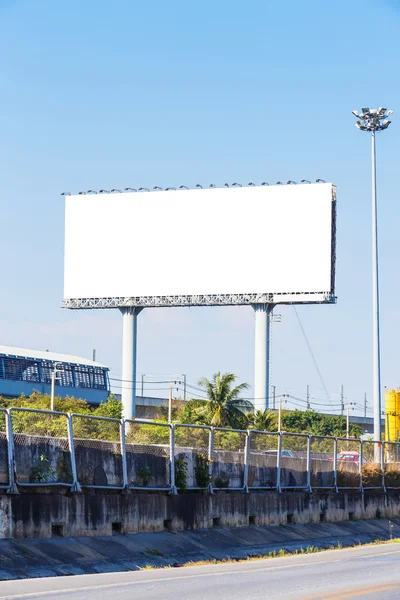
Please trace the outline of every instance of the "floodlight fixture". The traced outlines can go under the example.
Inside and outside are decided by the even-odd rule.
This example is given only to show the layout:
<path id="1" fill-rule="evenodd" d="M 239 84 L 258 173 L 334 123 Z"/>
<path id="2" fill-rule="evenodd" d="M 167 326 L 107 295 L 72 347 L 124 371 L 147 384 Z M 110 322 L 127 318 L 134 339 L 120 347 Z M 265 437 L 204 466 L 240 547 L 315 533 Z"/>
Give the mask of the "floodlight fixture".
<path id="1" fill-rule="evenodd" d="M 253 182 L 249 182 L 248 185 L 249 186 L 255 187 L 255 184 Z"/>
<path id="2" fill-rule="evenodd" d="M 62 191 L 61 196 L 71 196 L 71 192 L 63 192 Z"/>
<path id="3" fill-rule="evenodd" d="M 183 189 L 188 190 L 189 188 L 189 187 L 185 185 L 181 185 L 180 184 L 179 189 Z"/>
<path id="4" fill-rule="evenodd" d="M 228 183 L 225 183 L 224 186 L 225 188 L 229 188 L 230 187 Z"/>
<path id="5" fill-rule="evenodd" d="M 326 181 L 322 179 L 319 178 L 315 180 L 317 181 L 315 182 L 320 183 L 326 183 Z"/>
<path id="6" fill-rule="evenodd" d="M 137 190 L 140 191 L 145 191 L 149 192 L 150 191 L 149 188 L 143 187 L 141 187 Z"/>
<path id="7" fill-rule="evenodd" d="M 133 188 L 130 188 L 128 187 L 124 189 L 124 191 L 133 192 L 137 192 L 137 189 Z"/>
<path id="8" fill-rule="evenodd" d="M 81 191 L 77 194 L 80 195 L 86 195 L 86 192 L 85 191 Z"/>
<path id="9" fill-rule="evenodd" d="M 242 184 L 238 183 L 239 182 L 234 182 L 232 185 L 232 187 L 242 187 Z"/>
<path id="10" fill-rule="evenodd" d="M 121 190 L 114 188 L 112 190 L 111 188 L 111 193 L 122 193 L 122 190 Z"/>
<path id="11" fill-rule="evenodd" d="M 394 113 L 390 110 L 385 107 L 381 107 L 377 109 L 371 109 L 366 107 L 362 107 L 360 115 L 357 111 L 352 111 L 352 114 L 358 119 L 355 125 L 359 129 L 363 131 L 377 132 L 382 131 L 390 125 L 390 121 L 387 120 L 387 117 Z"/>
<path id="12" fill-rule="evenodd" d="M 199 184 L 195 184 L 197 185 L 195 187 L 199 189 L 203 189 L 203 186 Z"/>
<path id="13" fill-rule="evenodd" d="M 264 181 L 264 182 L 261 183 L 262 186 L 269 186 L 270 184 L 269 183 Z"/>
<path id="14" fill-rule="evenodd" d="M 216 185 L 215 184 L 211 184 L 210 183 L 209 188 L 216 188 Z"/>
<path id="15" fill-rule="evenodd" d="M 165 188 L 166 191 L 170 191 L 172 190 L 176 191 L 176 188 L 174 187 L 169 187 Z"/>
<path id="16" fill-rule="evenodd" d="M 288 185 L 292 184 L 296 184 L 298 183 L 292 180 L 288 180 L 287 183 Z"/>
<path id="17" fill-rule="evenodd" d="M 163 188 L 159 186 L 155 186 L 154 185 L 153 190 L 163 190 Z"/>
<path id="18" fill-rule="evenodd" d="M 94 190 L 87 190 L 87 194 L 97 194 L 98 192 Z"/>
<path id="19" fill-rule="evenodd" d="M 384 107 L 380 107 L 374 110 L 363 106 L 361 115 L 356 114 L 357 111 L 352 111 L 355 116 L 360 119 L 356 122 L 356 127 L 362 131 L 366 131 L 371 133 L 372 150 L 371 154 L 372 158 L 372 254 L 373 258 L 372 263 L 372 313 L 373 335 L 373 394 L 374 416 L 374 441 L 381 442 L 381 393 L 380 326 L 379 293 L 379 272 L 378 249 L 378 228 L 377 205 L 376 160 L 376 133 L 384 130 L 388 128 L 391 122 L 388 118 L 394 112 Z M 378 463 L 378 455 L 376 451 L 375 459 Z M 379 447 L 375 450 L 380 452 Z"/>
<path id="20" fill-rule="evenodd" d="M 283 182 L 279 181 L 278 182 L 277 180 L 276 185 L 283 185 Z"/>
<path id="21" fill-rule="evenodd" d="M 300 181 L 302 182 L 300 183 L 305 183 L 309 184 L 312 182 L 309 180 L 304 179 Z"/>
<path id="22" fill-rule="evenodd" d="M 105 193 L 112 193 L 108 190 L 103 189 L 99 190 L 99 192 L 100 194 Z"/>

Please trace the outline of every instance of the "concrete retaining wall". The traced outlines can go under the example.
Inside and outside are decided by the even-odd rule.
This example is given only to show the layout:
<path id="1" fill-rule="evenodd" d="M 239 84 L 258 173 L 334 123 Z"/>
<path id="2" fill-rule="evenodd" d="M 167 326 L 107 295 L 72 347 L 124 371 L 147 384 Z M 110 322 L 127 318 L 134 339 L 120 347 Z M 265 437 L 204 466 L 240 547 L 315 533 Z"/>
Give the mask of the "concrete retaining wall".
<path id="1" fill-rule="evenodd" d="M 267 525 L 284 525 L 288 523 L 302 523 L 337 522 L 362 519 L 393 518 L 400 516 L 400 492 L 378 493 L 318 493 L 286 492 L 278 494 L 272 491 L 259 493 L 219 492 L 213 495 L 201 494 L 186 494 L 173 496 L 162 493 L 133 493 L 126 495 L 114 492 L 97 490 L 90 493 L 74 494 L 55 492 L 47 493 L 42 489 L 36 493 L 28 492 L 16 496 L 0 495 L 0 538 L 42 538 L 56 536 L 72 537 L 77 536 L 105 536 L 117 533 L 159 532 L 168 529 L 179 531 L 216 527 L 239 527 L 251 524 L 262 526 Z"/>

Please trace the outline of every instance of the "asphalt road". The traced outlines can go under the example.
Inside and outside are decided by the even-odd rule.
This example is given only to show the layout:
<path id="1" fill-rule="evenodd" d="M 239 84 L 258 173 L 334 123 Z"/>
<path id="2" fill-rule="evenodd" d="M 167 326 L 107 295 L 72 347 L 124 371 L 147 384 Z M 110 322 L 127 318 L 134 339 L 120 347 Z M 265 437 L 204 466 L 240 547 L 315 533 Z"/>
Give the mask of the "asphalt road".
<path id="1" fill-rule="evenodd" d="M 143 600 L 248 600 L 285 599 L 308 600 L 340 600 L 361 598 L 365 600 L 398 600 L 400 596 L 400 543 L 386 545 L 329 551 L 313 554 L 228 564 L 130 572 L 9 581 L 0 583 L 0 600 L 35 599 L 86 600 L 103 600 L 112 598 L 116 600 L 138 599 Z"/>

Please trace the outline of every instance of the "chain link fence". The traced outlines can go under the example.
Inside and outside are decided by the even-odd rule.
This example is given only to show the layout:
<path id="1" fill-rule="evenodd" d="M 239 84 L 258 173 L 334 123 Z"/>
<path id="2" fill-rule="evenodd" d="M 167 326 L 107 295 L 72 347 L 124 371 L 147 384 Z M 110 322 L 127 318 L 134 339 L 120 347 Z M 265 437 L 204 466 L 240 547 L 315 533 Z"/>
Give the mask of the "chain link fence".
<path id="1" fill-rule="evenodd" d="M 212 485 L 213 489 L 242 489 L 246 486 L 245 477 L 245 461 L 248 431 L 218 428 L 214 428 L 213 433 L 212 456 Z"/>
<path id="2" fill-rule="evenodd" d="M 400 443 L 394 442 L 385 442 L 383 446 L 384 448 L 383 452 L 384 460 L 384 481 L 386 489 L 400 489 Z"/>
<path id="3" fill-rule="evenodd" d="M 179 424 L 175 424 L 174 429 L 175 474 L 175 484 L 178 489 L 186 488 L 191 489 L 206 489 L 212 481 L 212 452 L 211 448 L 212 428 L 207 426 L 202 426 Z"/>
<path id="4" fill-rule="evenodd" d="M 164 423 L 149 422 L 144 420 L 130 420 L 125 422 L 125 443 L 128 485 L 134 489 L 163 490 L 171 489 L 171 425 Z"/>
<path id="5" fill-rule="evenodd" d="M 15 475 L 16 483 L 23 486 L 73 485 L 71 458 L 68 433 L 68 413 L 14 407 L 9 409 L 12 427 Z"/>
<path id="6" fill-rule="evenodd" d="M 138 490 L 168 491 L 185 490 L 237 490 L 256 489 L 270 490 L 354 489 L 400 489 L 400 443 L 390 442 L 361 441 L 353 438 L 340 438 L 284 432 L 247 431 L 182 424 L 173 425 L 140 419 L 123 421 L 104 417 L 13 407 L 7 410 L 0 408 L 0 488 L 14 491 L 16 484 L 22 486 L 67 486 L 78 492 L 79 486 L 121 490 L 127 487 Z"/>
<path id="7" fill-rule="evenodd" d="M 308 442 L 309 436 L 305 434 L 288 433 L 284 432 L 281 435 L 280 470 L 280 489 L 305 489 L 309 487 L 308 468 Z"/>
<path id="8" fill-rule="evenodd" d="M 310 480 L 311 489 L 335 489 L 336 485 L 336 470 L 335 472 L 337 450 L 336 449 L 336 441 L 334 437 L 314 435 L 310 437 L 310 465 L 311 469 Z"/>
<path id="9" fill-rule="evenodd" d="M 348 438 L 337 438 L 337 489 L 360 489 L 362 484 L 361 469 L 361 441 Z"/>
<path id="10" fill-rule="evenodd" d="M 122 425 L 120 420 L 98 416 L 73 414 L 71 416 L 77 479 L 80 485 L 84 487 L 119 489 L 124 488 L 124 475 L 121 430 Z"/>
<path id="11" fill-rule="evenodd" d="M 8 439 L 7 438 L 7 410 L 0 408 L 0 488 L 6 488 L 10 485 L 9 468 Z"/>
<path id="12" fill-rule="evenodd" d="M 249 433 L 248 476 L 248 485 L 249 489 L 278 489 L 278 462 L 279 440 L 279 434 L 267 432 L 251 430 Z"/>
<path id="13" fill-rule="evenodd" d="M 384 489 L 384 484 L 383 452 L 383 445 L 381 442 L 369 441 L 362 441 L 361 446 L 361 463 L 362 483 L 362 487 L 366 489 Z"/>

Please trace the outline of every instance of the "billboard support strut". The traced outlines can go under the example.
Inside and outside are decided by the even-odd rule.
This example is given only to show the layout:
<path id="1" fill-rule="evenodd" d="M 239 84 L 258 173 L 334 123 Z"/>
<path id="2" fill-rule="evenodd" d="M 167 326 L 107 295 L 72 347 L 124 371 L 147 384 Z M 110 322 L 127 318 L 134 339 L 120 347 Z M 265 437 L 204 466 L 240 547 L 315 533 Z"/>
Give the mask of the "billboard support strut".
<path id="1" fill-rule="evenodd" d="M 270 316 L 275 304 L 254 304 L 253 308 L 255 312 L 255 365 L 254 406 L 255 410 L 269 410 L 269 386 L 270 354 Z"/>
<path id="2" fill-rule="evenodd" d="M 122 406 L 124 419 L 133 419 L 136 415 L 136 375 L 137 353 L 137 315 L 144 309 L 135 307 L 120 308 L 123 318 L 123 336 L 122 359 Z"/>

